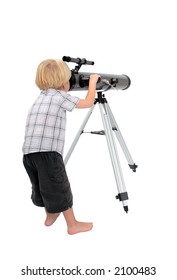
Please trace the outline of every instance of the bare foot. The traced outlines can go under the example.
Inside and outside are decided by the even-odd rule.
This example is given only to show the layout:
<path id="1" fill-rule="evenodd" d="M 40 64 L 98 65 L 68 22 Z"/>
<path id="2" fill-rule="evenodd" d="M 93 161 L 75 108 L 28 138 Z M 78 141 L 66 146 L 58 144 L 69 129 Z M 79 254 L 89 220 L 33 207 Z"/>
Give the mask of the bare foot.
<path id="1" fill-rule="evenodd" d="M 81 222 L 75 221 L 77 222 L 73 225 L 68 227 L 68 234 L 72 235 L 77 233 L 90 231 L 93 227 L 93 224 L 91 223 Z"/>
<path id="2" fill-rule="evenodd" d="M 47 226 L 51 226 L 56 220 L 60 214 L 61 213 L 48 213 L 46 210 L 46 214 L 47 216 L 44 224 Z"/>

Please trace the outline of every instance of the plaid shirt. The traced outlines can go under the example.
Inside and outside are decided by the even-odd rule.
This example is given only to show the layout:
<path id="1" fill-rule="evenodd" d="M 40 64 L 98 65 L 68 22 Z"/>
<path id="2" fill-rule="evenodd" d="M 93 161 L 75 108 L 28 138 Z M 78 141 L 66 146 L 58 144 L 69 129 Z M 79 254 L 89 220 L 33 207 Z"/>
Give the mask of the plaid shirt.
<path id="1" fill-rule="evenodd" d="M 26 154 L 37 152 L 51 151 L 55 151 L 63 155 L 64 144 L 65 140 L 66 115 L 66 111 L 72 111 L 80 100 L 78 97 L 74 97 L 63 91 L 59 91 L 54 89 L 49 89 L 47 90 L 43 90 L 31 108 L 28 114 L 26 125 L 25 134 L 25 138 L 23 146 L 23 153 Z"/>

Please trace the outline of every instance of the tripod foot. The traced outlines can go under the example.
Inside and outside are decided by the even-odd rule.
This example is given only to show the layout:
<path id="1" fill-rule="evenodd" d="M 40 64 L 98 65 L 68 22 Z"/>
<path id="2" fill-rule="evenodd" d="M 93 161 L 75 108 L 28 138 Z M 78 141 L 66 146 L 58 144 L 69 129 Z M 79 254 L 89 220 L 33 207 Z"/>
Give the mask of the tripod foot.
<path id="1" fill-rule="evenodd" d="M 133 165 L 129 164 L 130 169 L 132 169 L 134 173 L 135 171 L 136 173 L 136 168 L 139 166 L 135 164 Z"/>
<path id="2" fill-rule="evenodd" d="M 128 200 L 128 193 L 126 192 L 122 193 L 119 193 L 116 197 L 116 199 L 119 199 L 121 201 Z M 123 206 L 125 212 L 128 213 L 128 206 L 126 205 L 127 206 Z"/>

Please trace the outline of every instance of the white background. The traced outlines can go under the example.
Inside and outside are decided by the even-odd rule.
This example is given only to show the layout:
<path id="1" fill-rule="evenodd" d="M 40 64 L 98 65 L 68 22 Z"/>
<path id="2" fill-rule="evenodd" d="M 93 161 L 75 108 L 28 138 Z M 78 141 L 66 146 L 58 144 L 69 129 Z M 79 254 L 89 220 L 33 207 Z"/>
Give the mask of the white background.
<path id="1" fill-rule="evenodd" d="M 72 1 L 40 0 L 36 1 L 8 0 L 0 3 L 1 50 L 0 55 L 1 99 L 0 121 L 1 139 L 1 200 L 0 204 L 1 222 L 1 279 L 59 279 L 59 276 L 21 276 L 21 269 L 26 267 L 35 268 L 41 267 L 52 268 L 73 268 L 77 265 L 81 268 L 105 268 L 107 276 L 90 276 L 90 279 L 114 279 L 122 277 L 114 275 L 116 266 L 151 266 L 156 266 L 157 276 L 121 276 L 125 279 L 176 279 L 176 190 L 177 185 L 176 174 L 177 141 L 176 126 L 176 80 L 177 50 L 176 29 L 177 24 L 176 13 L 176 1 L 151 0 L 147 1 L 134 0 L 84 1 L 78 0 Z M 68 163 L 67 168 L 74 196 L 74 208 L 77 219 L 85 221 L 93 221 L 94 227 L 91 232 L 69 236 L 66 232 L 66 226 L 62 216 L 51 228 L 46 228 L 43 224 L 45 217 L 44 210 L 33 205 L 30 199 L 30 183 L 22 164 L 22 147 L 26 114 L 39 92 L 34 83 L 37 65 L 45 58 L 60 58 L 64 55 L 84 58 L 95 61 L 95 66 L 83 66 L 81 71 L 115 74 L 127 74 L 131 79 L 132 84 L 127 91 L 110 91 L 105 94 L 134 160 L 138 167 L 136 174 L 131 171 L 118 144 L 118 149 L 127 190 L 129 195 L 129 214 L 125 213 L 120 202 L 115 199 L 117 191 L 105 137 L 88 134 L 82 135 L 76 148 Z M 66 153 L 88 110 L 76 110 L 68 115 L 67 138 L 65 148 Z M 98 107 L 96 108 L 88 124 L 88 130 L 103 129 Z M 85 96 L 85 92 L 73 93 L 80 97 Z M 66 279 L 77 279 L 77 276 L 65 276 Z M 75 64 L 70 63 L 70 68 L 74 68 Z"/>

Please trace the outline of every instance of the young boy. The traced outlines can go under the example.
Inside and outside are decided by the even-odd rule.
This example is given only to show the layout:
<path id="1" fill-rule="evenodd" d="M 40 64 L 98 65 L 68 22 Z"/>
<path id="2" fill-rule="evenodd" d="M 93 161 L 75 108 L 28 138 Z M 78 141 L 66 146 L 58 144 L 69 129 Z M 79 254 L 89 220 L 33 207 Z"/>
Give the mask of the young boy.
<path id="1" fill-rule="evenodd" d="M 36 206 L 45 207 L 46 215 L 45 226 L 51 226 L 62 212 L 66 221 L 68 234 L 74 234 L 91 230 L 93 226 L 92 223 L 86 223 L 77 221 L 72 208 L 73 202 L 73 198 L 68 178 L 66 173 L 62 155 L 65 141 L 66 111 L 71 111 L 75 108 L 90 108 L 94 103 L 96 90 L 96 86 L 99 76 L 96 74 L 90 75 L 88 90 L 85 99 L 80 99 L 72 96 L 67 93 L 70 87 L 69 81 L 72 73 L 66 63 L 60 60 L 48 59 L 40 63 L 37 69 L 36 78 L 36 85 L 40 88 L 41 92 L 29 111 L 26 124 L 25 137 L 23 148 L 23 162 L 32 184 L 32 192 L 31 199 Z"/>

